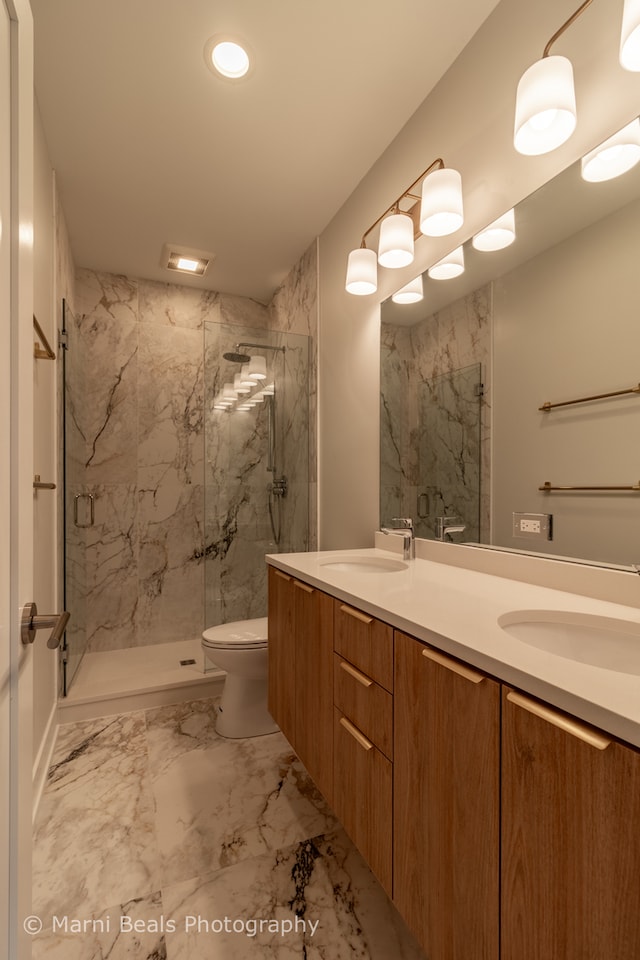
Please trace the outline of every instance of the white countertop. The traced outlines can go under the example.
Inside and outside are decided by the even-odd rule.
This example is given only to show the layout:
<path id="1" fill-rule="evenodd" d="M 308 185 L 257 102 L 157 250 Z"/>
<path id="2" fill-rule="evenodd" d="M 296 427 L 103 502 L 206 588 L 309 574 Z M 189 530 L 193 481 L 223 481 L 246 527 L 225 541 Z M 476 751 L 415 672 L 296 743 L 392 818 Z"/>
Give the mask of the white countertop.
<path id="1" fill-rule="evenodd" d="M 640 609 L 423 559 L 410 560 L 406 570 L 362 573 L 326 568 L 326 562 L 347 557 L 398 558 L 398 554 L 372 548 L 368 549 L 269 555 L 266 562 L 416 637 L 635 746 L 640 748 L 640 676 L 597 667 L 545 652 L 512 637 L 499 626 L 498 617 L 513 611 L 555 611 L 594 615 L 637 623 L 640 645 Z"/>

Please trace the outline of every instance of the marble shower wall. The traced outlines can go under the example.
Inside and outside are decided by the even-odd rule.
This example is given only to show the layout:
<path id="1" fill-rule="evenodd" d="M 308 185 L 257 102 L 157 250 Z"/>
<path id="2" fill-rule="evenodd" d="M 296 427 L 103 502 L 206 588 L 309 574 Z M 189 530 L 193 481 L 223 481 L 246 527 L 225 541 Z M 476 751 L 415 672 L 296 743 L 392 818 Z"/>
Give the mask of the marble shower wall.
<path id="1" fill-rule="evenodd" d="M 418 516 L 418 494 L 427 493 L 419 511 L 430 516 L 464 512 L 468 527 L 461 539 L 487 541 L 489 537 L 490 421 L 491 389 L 491 286 L 487 285 L 411 327 L 381 324 L 381 520 L 386 523 L 394 516 Z M 474 365 L 479 363 L 484 391 L 479 412 L 480 422 L 478 431 L 478 404 L 473 395 Z M 427 518 L 417 525 L 418 536 L 433 536 L 433 525 Z M 480 480 L 479 526 L 472 492 Z M 447 452 L 443 458 L 433 447 L 433 436 Z M 428 464 L 429 476 L 421 476 L 421 461 Z M 447 409 L 442 416 L 444 391 L 448 394 Z M 441 416 L 433 417 L 434 404 L 439 406 Z M 479 479 L 473 464 L 479 462 Z"/>
<path id="2" fill-rule="evenodd" d="M 73 509 L 73 497 L 77 491 L 94 495 L 95 523 L 78 534 L 85 548 L 85 569 L 69 570 L 79 595 L 85 598 L 88 650 L 99 651 L 198 637 L 205 623 L 205 582 L 204 321 L 263 331 L 277 324 L 280 329 L 308 329 L 315 324 L 315 244 L 276 294 L 272 309 L 246 298 L 80 269 L 76 274 L 74 323 L 69 332 L 68 358 L 77 371 L 70 385 L 68 421 L 72 462 L 68 464 L 68 509 Z M 246 553 L 238 549 L 236 559 L 241 580 L 247 560 Z M 81 523 L 88 503 L 80 500 Z M 231 343 L 242 338 L 234 332 Z"/>

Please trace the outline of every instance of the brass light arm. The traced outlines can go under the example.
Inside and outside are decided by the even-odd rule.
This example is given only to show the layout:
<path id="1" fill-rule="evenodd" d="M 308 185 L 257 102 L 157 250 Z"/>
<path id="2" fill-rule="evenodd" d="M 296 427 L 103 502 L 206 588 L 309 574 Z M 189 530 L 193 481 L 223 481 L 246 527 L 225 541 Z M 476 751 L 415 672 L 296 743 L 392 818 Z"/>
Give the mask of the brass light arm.
<path id="1" fill-rule="evenodd" d="M 555 42 L 584 11 L 592 2 L 592 0 L 586 0 L 568 19 L 554 34 L 545 46 L 543 54 L 543 58 L 550 56 L 550 48 Z"/>
<path id="2" fill-rule="evenodd" d="M 421 198 L 410 192 L 423 180 L 426 175 L 436 169 L 444 169 L 445 165 L 441 158 L 436 158 L 420 175 L 374 222 L 363 234 L 361 244 L 361 248 L 366 248 L 366 238 L 381 222 L 390 213 L 399 211 L 399 205 L 402 200 L 408 197 L 419 202 Z"/>

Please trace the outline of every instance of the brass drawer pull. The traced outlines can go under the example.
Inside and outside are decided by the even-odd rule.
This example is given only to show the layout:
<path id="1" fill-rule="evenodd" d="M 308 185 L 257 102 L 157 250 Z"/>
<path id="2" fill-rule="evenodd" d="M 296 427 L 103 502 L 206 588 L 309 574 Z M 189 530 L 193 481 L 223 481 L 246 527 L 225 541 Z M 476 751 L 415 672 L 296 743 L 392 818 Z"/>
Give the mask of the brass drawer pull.
<path id="1" fill-rule="evenodd" d="M 274 568 L 274 572 L 276 576 L 286 581 L 289 581 L 293 578 L 287 574 L 279 570 Z"/>
<path id="2" fill-rule="evenodd" d="M 301 590 L 305 592 L 310 594 L 314 592 L 314 588 L 308 585 L 297 580 L 294 580 L 294 585 Z"/>
<path id="3" fill-rule="evenodd" d="M 346 661 L 342 660 L 340 662 L 340 668 L 365 687 L 371 687 L 374 681 L 359 671 Z"/>
<path id="4" fill-rule="evenodd" d="M 352 724 L 344 717 L 341 717 L 339 722 L 344 728 L 358 743 L 361 747 L 367 751 L 371 750 L 374 745 Z"/>
<path id="5" fill-rule="evenodd" d="M 486 679 L 484 675 L 464 665 L 437 651 L 430 648 L 423 648 L 422 655 L 428 659 L 439 664 L 454 673 L 476 684 L 481 682 Z"/>
<path id="6" fill-rule="evenodd" d="M 512 691 L 507 694 L 507 700 L 561 729 L 565 732 L 581 740 L 599 750 L 604 750 L 611 745 L 612 740 L 578 721 L 572 719 L 556 712 L 552 709 L 536 702 L 517 692 Z"/>
<path id="7" fill-rule="evenodd" d="M 346 605 L 341 605 L 340 610 L 346 614 L 366 624 L 370 624 L 373 622 L 373 618 L 354 609 Z"/>

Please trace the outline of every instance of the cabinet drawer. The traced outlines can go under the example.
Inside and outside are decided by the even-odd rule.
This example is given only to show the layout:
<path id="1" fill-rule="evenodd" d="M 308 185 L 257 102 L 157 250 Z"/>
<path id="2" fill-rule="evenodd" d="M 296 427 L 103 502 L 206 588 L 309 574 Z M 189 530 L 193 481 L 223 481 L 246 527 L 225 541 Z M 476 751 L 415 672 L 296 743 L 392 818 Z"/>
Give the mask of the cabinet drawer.
<path id="1" fill-rule="evenodd" d="M 365 613 L 339 601 L 334 601 L 334 650 L 368 676 L 389 691 L 393 693 L 393 631 L 390 626 Z"/>
<path id="2" fill-rule="evenodd" d="M 358 848 L 389 896 L 392 896 L 392 763 L 335 707 L 334 740 L 334 810 L 348 834 Z"/>
<path id="3" fill-rule="evenodd" d="M 338 654 L 334 654 L 334 704 L 389 759 L 393 759 L 393 698 L 390 693 L 343 658 Z"/>

